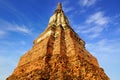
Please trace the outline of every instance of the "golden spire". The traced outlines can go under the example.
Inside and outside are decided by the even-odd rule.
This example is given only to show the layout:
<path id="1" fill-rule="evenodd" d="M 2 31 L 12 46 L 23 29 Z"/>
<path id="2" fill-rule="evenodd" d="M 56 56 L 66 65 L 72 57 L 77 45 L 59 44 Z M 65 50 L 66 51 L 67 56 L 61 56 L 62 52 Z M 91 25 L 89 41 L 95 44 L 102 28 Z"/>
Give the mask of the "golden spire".
<path id="1" fill-rule="evenodd" d="M 56 8 L 54 15 L 53 13 L 53 16 L 50 17 L 49 23 L 52 24 L 60 25 L 60 23 L 63 27 L 70 24 L 69 23 L 69 22 L 66 16 L 65 15 L 63 10 L 62 9 L 62 4 L 59 2 L 57 6 L 57 10 Z"/>
<path id="2" fill-rule="evenodd" d="M 62 5 L 59 1 L 57 8 L 57 9 L 62 10 Z"/>

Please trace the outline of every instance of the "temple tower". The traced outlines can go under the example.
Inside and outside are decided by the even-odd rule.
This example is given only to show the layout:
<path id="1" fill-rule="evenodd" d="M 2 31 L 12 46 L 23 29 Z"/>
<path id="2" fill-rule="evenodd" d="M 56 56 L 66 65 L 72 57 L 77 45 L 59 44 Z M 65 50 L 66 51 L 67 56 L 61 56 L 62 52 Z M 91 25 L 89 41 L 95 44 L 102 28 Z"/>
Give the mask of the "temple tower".
<path id="1" fill-rule="evenodd" d="M 103 69 L 101 68 L 100 67 L 95 57 L 90 54 L 85 48 L 85 43 L 71 27 L 68 20 L 63 11 L 61 3 L 58 3 L 57 9 L 55 11 L 53 15 L 54 16 L 51 16 L 47 27 L 43 33 L 36 39 L 34 40 L 34 44 L 32 48 L 20 58 L 20 60 L 16 68 L 12 74 L 12 75 L 7 78 L 7 80 L 110 80 L 106 74 L 105 74 Z"/>

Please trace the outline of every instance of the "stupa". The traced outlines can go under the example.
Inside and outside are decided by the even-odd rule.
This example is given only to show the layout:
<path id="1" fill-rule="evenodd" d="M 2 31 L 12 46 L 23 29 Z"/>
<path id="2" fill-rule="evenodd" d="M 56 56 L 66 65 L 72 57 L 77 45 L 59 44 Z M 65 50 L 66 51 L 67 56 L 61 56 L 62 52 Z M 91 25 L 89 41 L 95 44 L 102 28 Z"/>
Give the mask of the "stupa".
<path id="1" fill-rule="evenodd" d="M 104 73 L 104 71 L 99 65 L 97 59 L 88 52 L 85 47 L 85 43 L 79 36 L 71 27 L 68 20 L 63 11 L 61 3 L 58 3 L 57 9 L 55 11 L 53 15 L 54 16 L 51 16 L 47 27 L 45 30 L 38 38 L 34 40 L 34 44 L 32 48 L 26 53 L 21 57 L 19 62 L 13 73 L 6 79 L 8 80 L 110 80 L 108 76 Z"/>

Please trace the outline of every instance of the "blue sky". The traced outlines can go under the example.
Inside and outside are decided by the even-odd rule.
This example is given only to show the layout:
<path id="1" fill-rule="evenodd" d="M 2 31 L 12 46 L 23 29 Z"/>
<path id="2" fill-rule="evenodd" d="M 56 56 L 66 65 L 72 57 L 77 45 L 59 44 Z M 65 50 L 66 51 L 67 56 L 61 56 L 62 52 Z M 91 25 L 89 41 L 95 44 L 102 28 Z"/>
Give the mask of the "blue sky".
<path id="1" fill-rule="evenodd" d="M 5 80 L 5 78 L 11 74 L 16 66 L 21 56 L 31 48 L 33 44 L 33 40 L 37 38 L 44 30 L 47 27 L 50 16 L 53 14 L 58 2 L 62 2 L 63 8 L 64 11 L 69 20 L 71 26 L 80 36 L 86 43 L 86 49 L 93 55 L 97 58 L 100 65 L 111 79 L 112 80 L 120 80 L 119 74 L 120 70 L 120 60 L 119 62 L 120 54 L 120 0 L 0 0 L 0 80 Z"/>

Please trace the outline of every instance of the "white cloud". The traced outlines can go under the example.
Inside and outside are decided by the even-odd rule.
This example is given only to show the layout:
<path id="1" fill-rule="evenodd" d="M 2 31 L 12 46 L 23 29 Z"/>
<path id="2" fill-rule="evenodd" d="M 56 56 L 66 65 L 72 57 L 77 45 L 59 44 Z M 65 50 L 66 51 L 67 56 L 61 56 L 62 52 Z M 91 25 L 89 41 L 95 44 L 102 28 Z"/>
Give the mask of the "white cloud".
<path id="1" fill-rule="evenodd" d="M 19 42 L 23 45 L 26 45 L 26 42 L 22 40 L 22 41 Z"/>
<path id="2" fill-rule="evenodd" d="M 15 24 L 10 24 L 12 25 L 8 27 L 7 30 L 17 32 L 25 33 L 26 34 L 30 34 L 31 32 L 30 28 L 29 30 L 25 25 L 20 26 L 16 24 L 14 25 Z"/>
<path id="3" fill-rule="evenodd" d="M 31 34 L 31 30 L 27 28 L 28 27 L 24 25 L 20 25 L 13 23 L 0 19 L 0 26 L 1 28 L 0 35 L 4 35 L 4 34 L 12 31 L 13 32 L 18 32 L 26 34 Z"/>
<path id="4" fill-rule="evenodd" d="M 68 0 L 64 0 L 62 3 L 62 5 L 68 5 L 69 3 L 69 1 Z"/>
<path id="5" fill-rule="evenodd" d="M 119 44 L 120 40 L 120 39 L 109 40 L 107 39 L 102 39 L 96 42 L 92 43 L 90 43 L 86 44 L 87 49 L 95 55 L 98 56 L 96 55 L 101 55 L 108 54 L 106 55 L 117 54 L 115 55 L 119 54 L 120 50 L 119 48 L 120 42 Z"/>
<path id="6" fill-rule="evenodd" d="M 7 33 L 4 31 L 0 30 L 0 38 L 5 36 Z"/>
<path id="7" fill-rule="evenodd" d="M 74 10 L 74 7 L 69 7 L 71 6 L 67 7 L 68 6 L 70 2 L 68 1 L 63 1 L 62 4 L 63 10 L 67 13 Z"/>
<path id="8" fill-rule="evenodd" d="M 67 8 L 64 6 L 63 5 L 63 10 L 67 13 L 74 10 L 74 8 L 72 7 Z"/>
<path id="9" fill-rule="evenodd" d="M 22 55 L 26 52 L 27 52 L 29 47 L 27 47 L 29 46 L 25 44 L 27 44 L 26 41 L 22 40 L 20 40 L 14 41 L 16 40 L 11 41 L 5 40 L 1 40 L 0 43 L 0 80 L 6 80 L 7 77 L 12 74 L 13 70 L 14 70 L 18 63 L 18 61 L 21 55 Z"/>
<path id="10" fill-rule="evenodd" d="M 16 66 L 17 66 L 19 58 L 20 58 L 20 56 L 27 52 L 29 48 L 28 45 L 25 44 L 27 44 L 26 41 L 22 40 L 13 41 L 15 40 L 11 41 L 5 40 L 1 40 L 0 43 L 0 80 L 6 80 L 7 77 L 12 74 L 13 71 Z"/>
<path id="11" fill-rule="evenodd" d="M 120 53 L 119 55 L 120 51 L 119 47 L 120 43 L 119 44 L 120 40 L 120 39 L 118 39 L 114 40 L 116 39 L 113 40 L 103 39 L 96 42 L 92 43 L 90 43 L 86 44 L 86 47 L 89 52 L 90 50 L 90 53 L 94 55 L 98 60 L 99 61 L 101 66 L 103 66 L 107 64 L 117 64 L 115 63 L 120 64 L 120 61 L 119 63 L 118 59 L 120 55 Z"/>
<path id="12" fill-rule="evenodd" d="M 87 29 L 85 29 L 81 32 L 84 33 L 92 33 L 90 32 L 94 33 L 98 33 L 102 31 L 103 29 L 104 28 L 97 26 L 93 26 L 95 27 L 91 27 Z"/>
<path id="13" fill-rule="evenodd" d="M 86 21 L 87 24 L 93 23 L 99 26 L 101 26 L 106 25 L 109 21 L 108 17 L 105 17 L 103 12 L 99 11 L 100 12 L 97 12 L 90 16 Z"/>
<path id="14" fill-rule="evenodd" d="M 114 40 L 106 39 L 102 39 L 98 41 L 93 43 L 87 43 L 86 46 L 87 50 L 96 57 L 100 65 L 100 67 L 101 65 L 103 69 L 104 67 L 105 73 L 107 73 L 111 79 L 112 77 L 112 75 L 117 75 L 116 78 L 118 75 L 118 73 L 116 72 L 115 73 L 111 72 L 113 68 L 113 71 L 118 71 L 119 72 L 117 69 L 118 68 L 120 67 L 120 60 L 119 62 L 120 51 L 119 47 L 120 43 L 120 39 L 112 39 Z M 113 66 L 108 66 L 108 65 L 112 65 Z M 114 69 L 115 67 L 116 69 Z"/>
<path id="15" fill-rule="evenodd" d="M 94 33 L 96 34 L 89 35 L 88 38 L 93 39 L 101 35 L 98 33 Z"/>
<path id="16" fill-rule="evenodd" d="M 7 59 L 6 56 L 1 56 L 0 54 L 0 68 L 1 66 L 0 71 L 0 80 L 6 80 L 7 77 L 12 74 L 13 71 L 17 64 L 18 60 L 19 59 L 14 56 L 14 57 L 7 56 Z"/>
<path id="17" fill-rule="evenodd" d="M 89 16 L 88 17 L 85 21 L 84 24 L 80 25 L 81 28 L 78 27 L 77 30 L 78 33 L 81 33 L 85 35 L 89 38 L 92 39 L 97 37 L 101 35 L 101 31 L 102 32 L 109 26 L 107 26 L 109 23 L 110 22 L 110 18 L 104 15 L 104 12 L 100 11 L 97 12 Z"/>
<path id="18" fill-rule="evenodd" d="M 118 28 L 116 32 L 119 33 L 120 33 L 120 28 Z"/>
<path id="19" fill-rule="evenodd" d="M 111 17 L 112 18 L 111 25 L 116 26 L 116 27 L 120 26 L 120 14 L 116 14 L 115 16 Z"/>
<path id="20" fill-rule="evenodd" d="M 94 5 L 96 2 L 96 0 L 80 0 L 80 5 L 86 7 L 84 6 L 88 7 Z"/>

